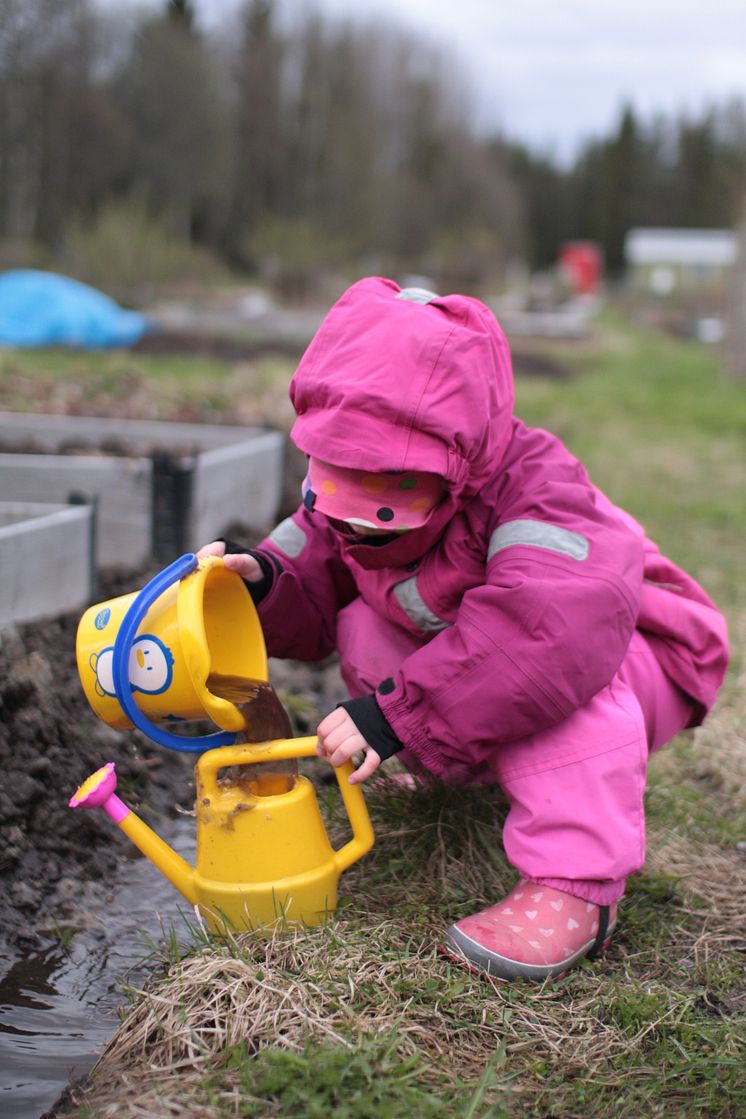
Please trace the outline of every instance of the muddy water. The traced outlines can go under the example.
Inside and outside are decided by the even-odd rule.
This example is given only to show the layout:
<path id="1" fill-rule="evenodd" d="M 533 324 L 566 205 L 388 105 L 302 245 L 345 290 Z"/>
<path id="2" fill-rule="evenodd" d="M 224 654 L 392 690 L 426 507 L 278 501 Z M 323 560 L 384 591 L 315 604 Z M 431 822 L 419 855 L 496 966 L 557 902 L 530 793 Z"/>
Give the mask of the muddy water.
<path id="1" fill-rule="evenodd" d="M 137 986 L 153 968 L 151 941 L 160 944 L 172 928 L 180 942 L 186 945 L 191 938 L 186 918 L 194 919 L 186 902 L 145 858 L 124 859 L 105 896 L 100 890 L 88 890 L 89 897 L 71 899 L 69 914 L 58 917 L 57 934 L 51 929 L 47 946 L 30 954 L 9 956 L 5 945 L 0 945 L 7 969 L 0 983 L 0 1115 L 5 1119 L 38 1119 L 55 1102 L 71 1076 L 80 1077 L 92 1066 L 100 1049 L 118 1026 L 117 1008 L 125 1004 L 124 983 Z M 158 828 L 160 834 L 191 862 L 194 854 L 194 820 L 186 818 Z"/>
<path id="2" fill-rule="evenodd" d="M 207 690 L 217 696 L 233 703 L 241 713 L 246 725 L 246 730 L 240 735 L 240 741 L 249 742 L 261 742 L 292 737 L 292 728 L 289 717 L 274 688 L 268 682 L 221 674 L 212 672 L 207 678 L 206 684 Z"/>
<path id="3" fill-rule="evenodd" d="M 152 949 L 173 931 L 185 946 L 191 941 L 187 921 L 195 918 L 185 901 L 146 858 L 123 859 L 107 890 L 81 884 L 80 895 L 70 898 L 69 908 L 46 933 L 44 947 L 24 955 L 0 942 L 0 959 L 7 961 L 0 983 L 0 1118 L 5 1119 L 37 1119 L 54 1104 L 70 1078 L 83 1077 L 118 1024 L 117 1009 L 125 1004 L 124 984 L 136 987 L 153 968 Z M 207 681 L 209 689 L 240 706 L 248 727 L 240 739 L 251 742 L 293 737 L 289 717 L 273 688 L 266 682 L 214 676 Z M 284 780 L 283 792 L 298 770 L 296 760 L 240 766 L 226 771 L 225 780 Z M 158 833 L 190 862 L 194 862 L 195 820 L 187 818 L 157 826 Z"/>
<path id="4" fill-rule="evenodd" d="M 235 704 L 241 713 L 245 722 L 245 730 L 239 735 L 239 741 L 248 743 L 265 742 L 292 737 L 293 731 L 289 716 L 273 687 L 267 682 L 212 673 L 207 679 L 206 686 L 212 693 Z M 284 775 L 294 778 L 298 773 L 298 763 L 295 758 L 283 761 L 259 763 L 234 767 L 223 777 L 222 782 L 237 782 L 271 778 Z M 277 791 L 286 791 L 288 786 L 280 784 Z"/>

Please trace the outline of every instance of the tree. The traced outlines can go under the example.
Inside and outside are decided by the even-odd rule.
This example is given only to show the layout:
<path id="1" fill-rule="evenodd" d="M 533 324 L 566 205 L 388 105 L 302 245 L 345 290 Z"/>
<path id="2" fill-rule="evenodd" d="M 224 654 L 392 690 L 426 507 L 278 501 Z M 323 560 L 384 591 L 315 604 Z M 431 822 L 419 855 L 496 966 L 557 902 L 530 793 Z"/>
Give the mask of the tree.
<path id="1" fill-rule="evenodd" d="M 190 31 L 194 28 L 196 15 L 193 3 L 188 0 L 167 0 L 166 9 L 166 13 L 174 22 Z"/>
<path id="2" fill-rule="evenodd" d="M 227 148 L 227 128 L 214 59 L 201 37 L 193 32 L 188 18 L 167 16 L 144 21 L 133 38 L 131 51 L 113 85 L 114 100 L 129 123 L 132 134 L 130 188 L 143 191 L 156 210 L 168 218 L 174 235 L 189 240 L 195 232 L 211 225 L 213 213 L 221 208 L 224 195 Z"/>
<path id="3" fill-rule="evenodd" d="M 500 158 L 511 183 L 512 189 L 520 200 L 517 217 L 519 224 L 518 232 L 522 237 L 524 250 L 532 267 L 542 269 L 555 265 L 559 244 L 577 234 L 567 219 L 568 178 L 549 158 L 534 154 L 521 145 L 494 140 L 490 149 Z"/>
<path id="4" fill-rule="evenodd" d="M 240 42 L 234 65 L 232 89 L 233 119 L 232 142 L 232 176 L 228 216 L 223 235 L 223 248 L 229 258 L 240 264 L 252 264 L 250 245 L 252 235 L 263 218 L 276 208 L 283 171 L 292 172 L 283 159 L 287 138 L 281 111 L 281 70 L 283 55 L 283 42 L 275 27 L 274 0 L 250 0 L 242 12 Z"/>
<path id="5" fill-rule="evenodd" d="M 6 237 L 33 237 L 52 245 L 60 239 L 68 215 L 89 204 L 92 181 L 107 184 L 118 163 L 117 151 L 121 143 L 121 125 L 97 87 L 95 72 L 99 48 L 98 23 L 87 0 L 2 0 L 0 50 L 0 229 Z"/>

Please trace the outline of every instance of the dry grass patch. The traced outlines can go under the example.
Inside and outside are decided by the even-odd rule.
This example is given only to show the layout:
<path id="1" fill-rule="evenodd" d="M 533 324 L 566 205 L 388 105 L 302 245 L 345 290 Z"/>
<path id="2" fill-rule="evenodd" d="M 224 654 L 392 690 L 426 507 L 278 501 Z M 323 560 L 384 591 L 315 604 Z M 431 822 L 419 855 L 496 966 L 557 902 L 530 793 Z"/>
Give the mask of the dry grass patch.
<path id="1" fill-rule="evenodd" d="M 743 988 L 727 993 L 722 968 L 739 959 L 738 922 L 743 920 L 746 859 L 711 845 L 693 845 L 665 828 L 655 828 L 647 872 L 635 881 L 629 901 L 629 919 L 605 962 L 581 967 L 565 980 L 538 987 L 502 984 L 471 975 L 442 957 L 436 948 L 446 920 L 442 895 L 472 897 L 488 892 L 507 871 L 492 859 L 484 796 L 481 818 L 455 811 L 455 790 L 420 791 L 422 812 L 412 812 L 411 794 L 388 791 L 390 832 L 380 827 L 376 859 L 352 872 L 345 891 L 351 901 L 326 928 L 278 933 L 269 940 L 247 935 L 211 942 L 194 955 L 172 963 L 165 975 L 134 995 L 137 1000 L 101 1058 L 75 1114 L 127 1119 L 141 1116 L 312 1115 L 368 1116 L 371 1099 L 354 1100 L 361 1081 L 370 1074 L 372 1093 L 389 1091 L 378 1113 L 385 1116 L 521 1117 L 583 1114 L 737 1116 L 729 1102 L 743 1059 Z M 402 892 L 400 859 L 412 844 L 419 867 L 409 864 L 411 890 Z M 449 842 L 458 827 L 462 845 L 449 855 Z M 497 796 L 490 808 L 494 824 L 503 810 Z M 385 881 L 387 857 L 398 872 Z M 306 1109 L 295 1099 L 302 1082 Z"/>
<path id="2" fill-rule="evenodd" d="M 674 930 L 678 949 L 686 951 L 694 966 L 700 968 L 727 952 L 746 953 L 746 855 L 736 849 L 725 851 L 711 844 L 694 844 L 676 833 L 659 832 L 651 836 L 651 853 L 647 862 L 648 868 L 676 879 L 678 890 L 682 896 L 681 913 L 694 919 L 688 927 L 679 923 Z M 746 1011 L 746 978 L 734 996 L 740 1007 Z"/>

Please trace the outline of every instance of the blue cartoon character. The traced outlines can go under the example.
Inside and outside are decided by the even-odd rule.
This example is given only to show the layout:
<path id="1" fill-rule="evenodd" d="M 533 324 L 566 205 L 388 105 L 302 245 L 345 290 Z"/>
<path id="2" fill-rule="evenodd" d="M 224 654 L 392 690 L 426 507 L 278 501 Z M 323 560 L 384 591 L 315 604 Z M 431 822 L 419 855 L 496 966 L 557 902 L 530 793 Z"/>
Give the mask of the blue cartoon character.
<path id="1" fill-rule="evenodd" d="M 143 634 L 133 642 L 130 652 L 128 664 L 128 676 L 132 690 L 153 695 L 165 692 L 172 682 L 174 659 L 172 651 L 153 634 Z M 109 646 L 92 655 L 89 662 L 96 676 L 96 690 L 98 694 L 116 697 L 113 678 L 113 662 L 114 646 Z"/>

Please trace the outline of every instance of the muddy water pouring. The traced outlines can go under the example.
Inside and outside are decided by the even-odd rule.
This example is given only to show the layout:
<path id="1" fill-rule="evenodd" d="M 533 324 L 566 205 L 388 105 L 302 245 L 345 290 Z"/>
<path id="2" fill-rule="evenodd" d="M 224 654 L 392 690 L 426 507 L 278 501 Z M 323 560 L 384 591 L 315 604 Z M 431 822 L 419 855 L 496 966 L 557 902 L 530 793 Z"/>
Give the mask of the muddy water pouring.
<path id="1" fill-rule="evenodd" d="M 154 578 L 141 592 L 89 608 L 80 621 L 77 642 L 78 667 L 85 694 L 98 716 L 114 727 L 135 726 L 160 745 L 201 754 L 196 766 L 197 856 L 194 868 L 175 852 L 117 796 L 114 763 L 103 766 L 82 784 L 70 801 L 71 808 L 101 807 L 193 906 L 197 905 L 211 928 L 269 928 L 279 920 L 310 925 L 321 923 L 337 906 L 337 883 L 342 871 L 372 848 L 373 834 L 361 788 L 348 784 L 351 762 L 335 770 L 353 837 L 336 851 L 329 841 L 311 781 L 297 773 L 297 759 L 315 755 L 316 737 L 291 738 L 289 721 L 268 682 L 266 653 L 259 620 L 243 581 L 216 557 L 201 559 L 188 553 Z M 210 719 L 220 729 L 196 738 L 173 733 L 180 722 Z"/>

